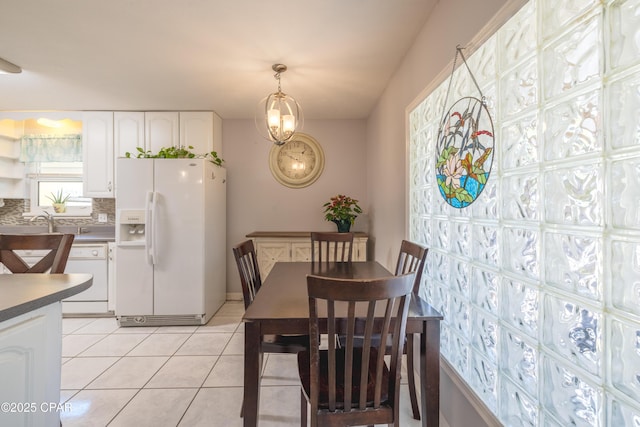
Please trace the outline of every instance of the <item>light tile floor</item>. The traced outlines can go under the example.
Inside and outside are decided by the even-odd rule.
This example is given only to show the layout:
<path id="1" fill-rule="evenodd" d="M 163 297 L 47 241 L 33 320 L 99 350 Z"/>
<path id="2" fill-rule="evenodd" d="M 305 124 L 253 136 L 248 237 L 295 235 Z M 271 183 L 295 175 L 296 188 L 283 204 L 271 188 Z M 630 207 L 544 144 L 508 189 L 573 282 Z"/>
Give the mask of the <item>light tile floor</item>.
<path id="1" fill-rule="evenodd" d="M 64 427 L 79 426 L 188 426 L 229 427 L 243 425 L 239 415 L 242 401 L 244 329 L 241 320 L 244 309 L 242 302 L 227 302 L 207 325 L 180 327 L 135 327 L 119 328 L 115 318 L 63 318 L 63 352 L 61 388 L 61 402 L 68 402 L 70 410 L 62 413 L 61 420 Z M 300 396 L 295 355 L 281 354 L 265 354 L 261 392 L 260 426 L 300 426 Z M 409 427 L 421 425 L 418 421 L 412 420 L 407 387 L 403 384 L 401 391 L 403 405 L 401 409 L 401 425 Z"/>

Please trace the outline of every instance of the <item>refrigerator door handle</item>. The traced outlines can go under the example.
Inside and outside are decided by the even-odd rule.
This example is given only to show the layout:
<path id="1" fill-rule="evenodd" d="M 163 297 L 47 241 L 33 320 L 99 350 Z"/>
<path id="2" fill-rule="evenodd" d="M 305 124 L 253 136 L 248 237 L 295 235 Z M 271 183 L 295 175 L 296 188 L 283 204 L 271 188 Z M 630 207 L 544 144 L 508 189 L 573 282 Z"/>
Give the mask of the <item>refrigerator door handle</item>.
<path id="1" fill-rule="evenodd" d="M 153 200 L 151 212 L 151 243 L 150 254 L 151 262 L 153 265 L 157 264 L 157 239 L 158 207 L 158 201 L 159 193 L 154 191 L 153 194 Z"/>
<path id="2" fill-rule="evenodd" d="M 154 245 L 155 245 L 153 233 L 152 234 L 154 219 L 155 207 L 154 192 L 147 192 L 145 212 L 146 216 L 145 221 L 145 247 L 147 258 L 148 263 L 152 265 L 155 263 L 154 254 Z"/>

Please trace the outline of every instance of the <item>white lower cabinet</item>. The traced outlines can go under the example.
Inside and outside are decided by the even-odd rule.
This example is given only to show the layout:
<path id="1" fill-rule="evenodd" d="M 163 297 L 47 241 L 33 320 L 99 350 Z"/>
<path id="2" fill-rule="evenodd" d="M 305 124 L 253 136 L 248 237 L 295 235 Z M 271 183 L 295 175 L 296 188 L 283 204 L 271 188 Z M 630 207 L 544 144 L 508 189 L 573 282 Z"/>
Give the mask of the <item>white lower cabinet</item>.
<path id="1" fill-rule="evenodd" d="M 253 239 L 256 250 L 258 261 L 262 279 L 266 278 L 276 262 L 307 262 L 311 260 L 311 251 L 310 232 L 254 232 L 247 235 L 246 237 Z M 352 257 L 353 261 L 367 261 L 367 246 L 368 236 L 364 233 L 355 232 L 354 235 L 354 244 Z"/>
<path id="2" fill-rule="evenodd" d="M 0 376 L 2 383 L 0 390 L 0 400 L 3 406 L 0 416 L 0 426 L 60 426 L 59 416 L 64 407 L 57 406 L 60 399 L 61 371 L 61 341 L 62 326 L 60 301 L 0 323 Z"/>

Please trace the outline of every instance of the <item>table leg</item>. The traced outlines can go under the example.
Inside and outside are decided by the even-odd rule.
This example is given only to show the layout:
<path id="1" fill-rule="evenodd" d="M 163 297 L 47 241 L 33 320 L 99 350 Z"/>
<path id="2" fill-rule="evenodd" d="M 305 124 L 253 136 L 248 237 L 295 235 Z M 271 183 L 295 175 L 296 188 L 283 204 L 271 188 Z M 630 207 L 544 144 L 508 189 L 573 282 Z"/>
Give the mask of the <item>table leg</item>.
<path id="1" fill-rule="evenodd" d="M 440 334 L 439 321 L 424 321 L 422 327 L 422 331 L 420 339 L 420 369 L 421 399 L 422 427 L 439 427 L 439 402 L 440 380 Z"/>
<path id="2" fill-rule="evenodd" d="M 260 322 L 245 322 L 245 340 L 244 363 L 244 393 L 243 422 L 244 427 L 255 427 L 258 425 L 260 381 L 261 352 L 254 349 L 261 349 L 260 330 Z"/>

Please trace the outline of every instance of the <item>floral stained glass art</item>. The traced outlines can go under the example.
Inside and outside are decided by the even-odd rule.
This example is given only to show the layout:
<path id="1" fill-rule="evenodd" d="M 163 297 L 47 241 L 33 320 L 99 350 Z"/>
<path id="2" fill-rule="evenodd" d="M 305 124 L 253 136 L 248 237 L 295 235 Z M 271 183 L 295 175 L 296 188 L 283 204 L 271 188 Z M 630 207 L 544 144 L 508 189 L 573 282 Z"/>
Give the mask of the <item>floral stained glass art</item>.
<path id="1" fill-rule="evenodd" d="M 483 97 L 479 99 L 474 97 L 464 97 L 456 101 L 443 116 L 438 134 L 436 149 L 436 175 L 438 187 L 441 195 L 448 204 L 455 208 L 465 208 L 475 201 L 484 189 L 490 176 L 493 161 L 494 139 L 494 132 L 492 120 Z M 461 55 L 468 70 L 469 68 L 459 46 L 456 55 Z"/>

